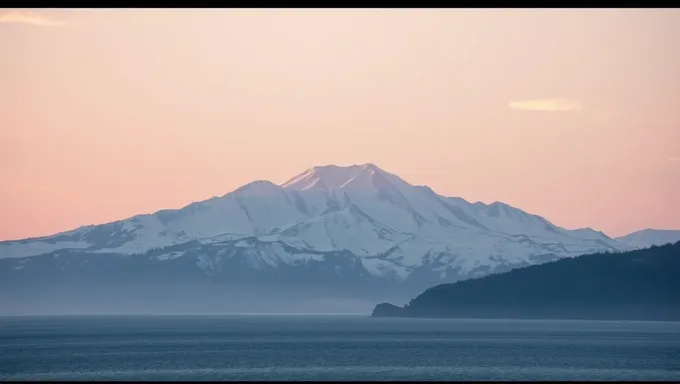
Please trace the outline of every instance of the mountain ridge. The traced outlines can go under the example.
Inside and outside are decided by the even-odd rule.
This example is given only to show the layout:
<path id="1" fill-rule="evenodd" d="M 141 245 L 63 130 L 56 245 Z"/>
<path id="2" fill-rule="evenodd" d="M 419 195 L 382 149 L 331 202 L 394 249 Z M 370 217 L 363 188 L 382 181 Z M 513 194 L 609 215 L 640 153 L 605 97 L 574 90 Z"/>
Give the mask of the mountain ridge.
<path id="1" fill-rule="evenodd" d="M 669 243 L 674 243 L 680 241 L 680 230 L 656 229 L 649 228 L 636 231 L 624 236 L 617 237 L 614 239 L 635 248 L 645 248 L 654 245 L 661 245 Z"/>
<path id="2" fill-rule="evenodd" d="M 239 249 L 247 249 L 247 263 L 257 266 L 299 265 L 303 253 L 309 263 L 313 254 L 334 252 L 354 256 L 369 275 L 405 281 L 416 275 L 438 276 L 444 281 L 474 277 L 493 272 L 596 251 L 623 250 L 631 247 L 600 232 L 589 229 L 568 230 L 554 225 L 546 219 L 501 202 L 487 204 L 439 195 L 429 187 L 413 185 L 371 163 L 348 166 L 331 165 L 312 167 L 278 185 L 267 180 L 257 180 L 246 184 L 225 195 L 193 203 L 178 209 L 167 209 L 99 225 L 86 226 L 46 237 L 0 242 L 0 258 L 22 258 L 63 253 L 89 255 L 105 254 L 124 256 L 154 255 L 159 259 L 184 256 L 199 257 L 201 252 L 228 265 L 231 261 L 224 259 L 240 253 Z M 195 263 L 208 275 L 214 274 L 211 264 L 197 259 Z"/>
<path id="3" fill-rule="evenodd" d="M 183 210 L 198 204 L 203 204 L 212 201 L 221 199 L 239 191 L 246 189 L 253 185 L 266 185 L 285 188 L 293 181 L 303 175 L 316 170 L 333 169 L 371 168 L 398 178 L 403 182 L 402 179 L 395 175 L 384 171 L 372 163 L 365 163 L 346 166 L 342 166 L 331 164 L 320 166 L 316 166 L 309 168 L 305 171 L 279 184 L 273 182 L 268 180 L 254 180 L 238 187 L 232 191 L 222 195 L 218 195 L 201 200 L 191 202 L 178 208 L 165 208 L 149 212 L 137 214 L 132 216 L 103 223 L 95 224 L 87 224 L 46 235 L 35 236 L 24 238 L 0 240 L 0 244 L 46 239 L 61 235 L 104 225 L 122 222 L 145 216 L 156 215 Z M 592 232 L 605 237 L 616 240 L 623 239 L 639 232 L 670 232 L 677 233 L 680 238 L 680 230 L 660 229 L 648 228 L 639 230 L 626 235 L 614 237 L 590 227 L 583 227 L 569 230 L 573 232 L 581 231 L 586 232 Z M 471 202 L 461 197 L 446 197 L 450 199 L 458 200 L 473 206 L 496 206 L 494 205 L 506 206 L 516 209 L 508 204 L 500 201 L 494 201 L 488 204 L 480 201 Z M 440 196 L 430 187 L 426 185 L 414 185 L 412 187 L 426 190 L 433 194 Z M 545 220 L 542 216 L 529 213 L 530 215 L 539 217 Z"/>

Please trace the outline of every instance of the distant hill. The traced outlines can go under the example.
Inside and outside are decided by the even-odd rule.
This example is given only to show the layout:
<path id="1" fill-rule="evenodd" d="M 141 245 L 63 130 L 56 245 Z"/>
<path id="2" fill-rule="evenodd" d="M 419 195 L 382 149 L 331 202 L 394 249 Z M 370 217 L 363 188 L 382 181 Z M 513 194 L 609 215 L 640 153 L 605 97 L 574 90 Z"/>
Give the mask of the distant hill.
<path id="1" fill-rule="evenodd" d="M 403 308 L 386 303 L 375 306 L 373 317 L 491 318 L 596 319 L 641 320 L 680 320 L 680 242 L 676 243 L 621 253 L 599 253 L 564 259 L 476 279 L 435 286 L 422 293 Z"/>
<path id="2" fill-rule="evenodd" d="M 643 229 L 645 230 L 637 231 L 627 235 L 614 239 L 634 249 L 646 248 L 655 245 L 662 245 L 670 243 L 674 243 L 680 241 L 680 230 Z"/>

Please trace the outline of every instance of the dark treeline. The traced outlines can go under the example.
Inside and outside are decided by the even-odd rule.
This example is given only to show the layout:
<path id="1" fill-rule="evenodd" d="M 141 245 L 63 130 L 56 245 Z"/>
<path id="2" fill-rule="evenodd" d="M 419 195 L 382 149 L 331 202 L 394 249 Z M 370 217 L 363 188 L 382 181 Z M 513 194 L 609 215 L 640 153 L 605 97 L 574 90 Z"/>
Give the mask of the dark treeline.
<path id="1" fill-rule="evenodd" d="M 638 320 L 680 320 L 680 241 L 678 243 L 621 253 L 599 253 L 564 259 L 476 279 L 435 286 L 422 293 L 403 308 L 384 303 L 376 307 L 373 316 L 485 318 L 619 319 Z"/>

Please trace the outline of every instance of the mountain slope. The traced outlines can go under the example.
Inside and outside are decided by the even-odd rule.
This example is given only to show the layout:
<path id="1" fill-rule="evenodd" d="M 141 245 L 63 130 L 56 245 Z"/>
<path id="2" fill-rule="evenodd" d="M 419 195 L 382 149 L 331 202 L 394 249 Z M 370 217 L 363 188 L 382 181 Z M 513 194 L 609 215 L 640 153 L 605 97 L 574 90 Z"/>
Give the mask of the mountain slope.
<path id="1" fill-rule="evenodd" d="M 310 260 L 319 261 L 320 255 L 336 254 L 357 263 L 364 273 L 376 278 L 424 284 L 463 279 L 590 252 L 620 250 L 628 247 L 600 233 L 589 229 L 571 231 L 555 226 L 545 219 L 499 202 L 491 204 L 470 203 L 460 198 L 440 196 L 427 187 L 412 185 L 372 164 L 345 167 L 333 166 L 314 167 L 279 185 L 266 181 L 255 181 L 223 196 L 191 204 L 179 210 L 165 210 L 103 225 L 89 226 L 47 237 L 0 243 L 0 258 L 14 258 L 18 260 L 2 264 L 13 268 L 39 262 L 23 258 L 44 255 L 52 257 L 67 254 L 85 260 L 92 255 L 92 263 L 99 263 L 97 255 L 124 258 L 134 255 L 161 261 L 185 257 L 206 276 L 213 277 L 243 263 L 265 275 L 275 274 L 285 266 L 305 269 Z"/>
<path id="2" fill-rule="evenodd" d="M 376 307 L 372 316 L 383 317 L 429 317 L 558 318 L 680 320 L 680 242 L 673 244 L 622 253 L 607 253 L 587 255 L 524 268 L 501 274 L 436 286 L 425 291 L 403 308 L 385 303 Z"/>
<path id="3" fill-rule="evenodd" d="M 667 230 L 649 229 L 639 230 L 628 235 L 616 238 L 616 240 L 633 248 L 645 248 L 654 245 L 663 245 L 680 241 L 680 230 Z"/>

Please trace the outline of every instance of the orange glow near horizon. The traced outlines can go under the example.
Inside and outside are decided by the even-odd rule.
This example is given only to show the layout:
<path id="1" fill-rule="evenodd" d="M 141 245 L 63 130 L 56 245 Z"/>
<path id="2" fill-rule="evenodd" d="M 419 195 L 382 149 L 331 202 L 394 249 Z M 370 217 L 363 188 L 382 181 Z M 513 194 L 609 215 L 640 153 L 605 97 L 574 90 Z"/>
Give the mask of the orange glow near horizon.
<path id="1" fill-rule="evenodd" d="M 0 218 L 0 240 L 42 236 L 89 224 L 99 224 L 222 195 L 258 178 L 280 183 L 314 165 L 373 163 L 411 183 L 430 186 L 439 194 L 486 202 L 502 201 L 567 228 L 591 227 L 616 237 L 643 228 L 680 229 L 680 49 L 680 10 L 186 10 L 0 10 Z"/>

